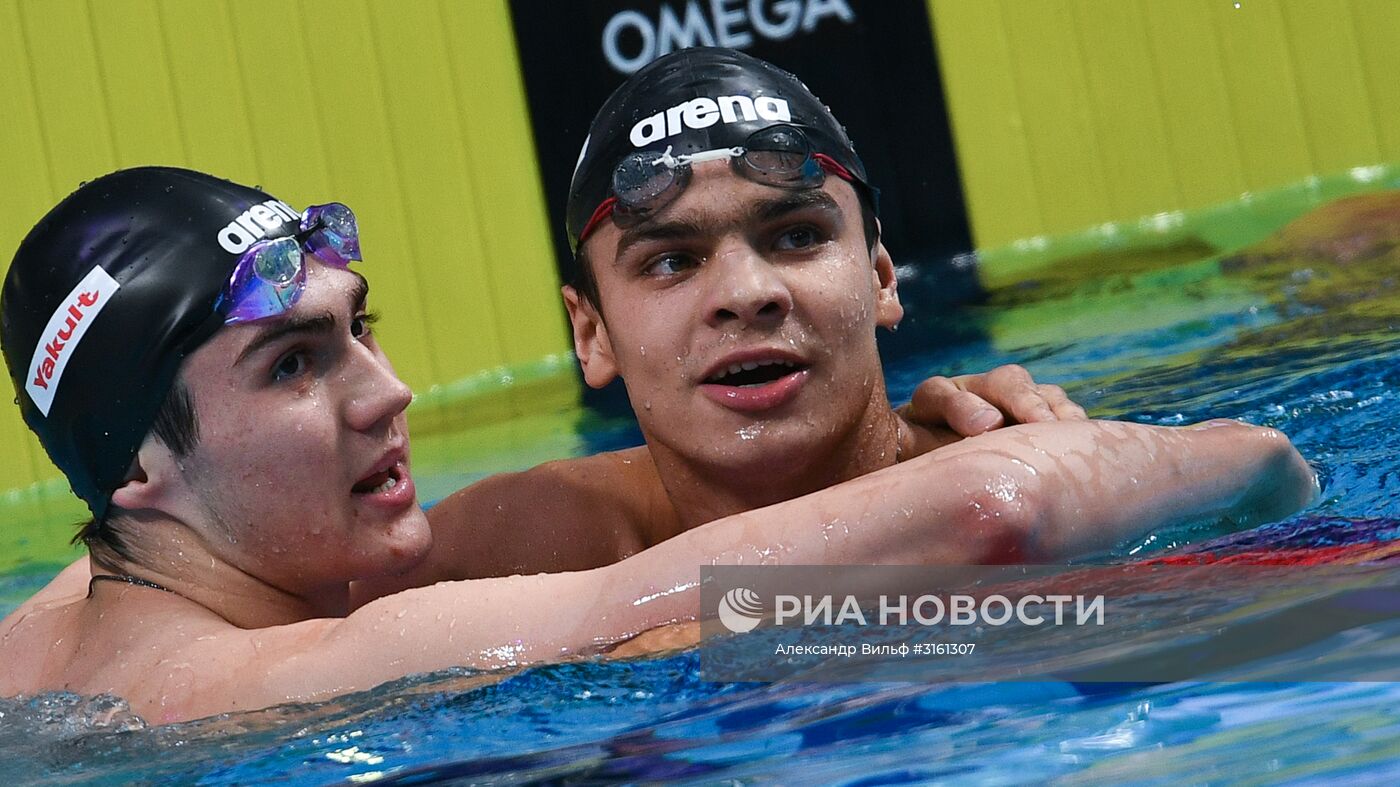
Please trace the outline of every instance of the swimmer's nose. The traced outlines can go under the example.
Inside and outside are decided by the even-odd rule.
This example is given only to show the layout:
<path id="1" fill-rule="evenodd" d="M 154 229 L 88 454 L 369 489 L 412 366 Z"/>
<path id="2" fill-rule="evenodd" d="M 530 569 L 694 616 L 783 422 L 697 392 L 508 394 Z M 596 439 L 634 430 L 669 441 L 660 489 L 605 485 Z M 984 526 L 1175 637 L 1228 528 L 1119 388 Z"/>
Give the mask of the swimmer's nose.
<path id="1" fill-rule="evenodd" d="M 793 308 L 792 296 L 787 284 L 776 267 L 747 245 L 714 254 L 710 264 L 710 302 L 707 310 L 709 325 L 718 328 L 775 325 L 781 322 Z"/>
<path id="2" fill-rule="evenodd" d="M 358 431 L 369 432 L 386 425 L 407 408 L 412 399 L 411 389 L 398 378 L 387 358 L 382 352 L 363 345 L 357 345 L 354 383 L 347 406 L 347 417 L 351 427 Z"/>

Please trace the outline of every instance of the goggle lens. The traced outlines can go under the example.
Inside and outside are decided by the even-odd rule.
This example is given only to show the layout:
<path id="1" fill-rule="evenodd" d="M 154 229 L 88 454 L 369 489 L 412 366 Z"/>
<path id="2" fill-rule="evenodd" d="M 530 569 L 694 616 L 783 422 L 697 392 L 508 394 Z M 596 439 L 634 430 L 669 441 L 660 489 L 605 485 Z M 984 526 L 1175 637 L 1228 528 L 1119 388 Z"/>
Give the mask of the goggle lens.
<path id="1" fill-rule="evenodd" d="M 303 231 L 312 230 L 305 241 L 307 250 L 331 264 L 343 267 L 348 265 L 351 260 L 361 260 L 357 223 L 353 212 L 345 205 L 338 203 L 308 207 L 302 222 Z"/>
<path id="2" fill-rule="evenodd" d="M 622 160 L 614 172 L 613 187 L 620 203 L 628 207 L 649 205 L 675 186 L 681 168 L 674 166 L 654 152 L 633 152 Z"/>
<path id="3" fill-rule="evenodd" d="M 361 260 L 357 224 L 353 212 L 344 204 L 333 203 L 309 207 L 304 214 L 299 235 L 257 242 L 242 254 L 216 307 L 225 309 L 225 325 L 264 319 L 284 313 L 296 304 L 305 286 L 306 274 L 305 253 L 312 253 L 328 265 L 344 268 L 353 260 Z"/>
<path id="4" fill-rule="evenodd" d="M 280 239 L 258 250 L 253 257 L 253 268 L 257 278 L 276 287 L 280 287 L 292 282 L 302 268 L 302 254 L 294 239 Z"/>
<path id="5" fill-rule="evenodd" d="M 789 126 L 775 126 L 757 132 L 749 138 L 745 145 L 745 154 L 735 163 L 751 170 L 749 177 L 760 182 L 792 188 L 819 187 L 824 181 L 823 171 L 815 159 L 809 142 L 799 129 Z"/>
<path id="6" fill-rule="evenodd" d="M 602 205 L 580 234 L 580 243 L 590 235 L 597 223 L 610 213 L 619 226 L 631 226 L 662 209 L 683 192 L 690 180 L 693 162 L 729 158 L 734 171 L 746 179 L 767 185 L 793 189 L 820 187 L 824 181 L 825 173 L 807 137 L 800 128 L 788 125 L 777 125 L 753 132 L 742 146 L 673 156 L 669 148 L 664 152 L 640 151 L 629 154 L 615 168 L 612 181 L 613 197 Z"/>

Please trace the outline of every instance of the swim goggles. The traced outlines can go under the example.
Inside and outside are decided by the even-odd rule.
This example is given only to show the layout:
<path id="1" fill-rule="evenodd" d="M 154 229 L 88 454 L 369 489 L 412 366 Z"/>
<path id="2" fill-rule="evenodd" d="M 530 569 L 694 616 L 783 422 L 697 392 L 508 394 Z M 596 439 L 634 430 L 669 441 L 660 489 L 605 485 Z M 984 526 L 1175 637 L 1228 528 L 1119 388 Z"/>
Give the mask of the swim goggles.
<path id="1" fill-rule="evenodd" d="M 297 235 L 256 242 L 242 253 L 216 306 L 220 310 L 225 309 L 225 325 L 264 319 L 284 313 L 295 305 L 304 289 L 307 276 L 305 254 L 310 253 L 326 264 L 343 269 L 353 260 L 361 260 L 357 223 L 352 210 L 340 202 L 308 207 L 302 217 Z"/>
<path id="2" fill-rule="evenodd" d="M 578 236 L 580 245 L 609 214 L 619 226 L 632 226 L 665 207 L 684 191 L 691 179 L 692 165 L 708 161 L 729 159 L 734 173 L 754 182 L 788 189 L 803 189 L 821 187 L 827 171 L 853 183 L 857 180 L 848 169 L 825 154 L 815 152 L 807 136 L 796 126 L 779 124 L 756 131 L 747 138 L 743 145 L 674 156 L 669 145 L 664 152 L 638 151 L 624 157 L 612 174 L 612 194 L 599 205 Z"/>

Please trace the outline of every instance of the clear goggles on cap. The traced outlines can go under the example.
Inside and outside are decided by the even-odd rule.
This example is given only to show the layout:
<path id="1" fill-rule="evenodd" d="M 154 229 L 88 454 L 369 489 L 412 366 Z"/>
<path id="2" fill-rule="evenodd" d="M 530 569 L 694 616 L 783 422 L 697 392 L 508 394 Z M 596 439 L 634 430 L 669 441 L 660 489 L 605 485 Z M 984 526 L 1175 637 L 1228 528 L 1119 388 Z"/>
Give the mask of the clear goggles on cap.
<path id="1" fill-rule="evenodd" d="M 690 182 L 693 164 L 728 159 L 734 172 L 742 177 L 761 184 L 792 189 L 816 188 L 823 184 L 828 171 L 854 183 L 855 178 L 846 168 L 825 154 L 814 152 L 812 144 L 800 128 L 782 123 L 759 130 L 748 136 L 743 145 L 689 154 L 672 155 L 670 146 L 664 152 L 636 151 L 623 158 L 612 174 L 612 194 L 599 205 L 580 233 L 580 244 L 593 232 L 601 221 L 610 215 L 621 226 L 633 225 L 662 209 L 682 193 Z"/>
<path id="2" fill-rule="evenodd" d="M 352 210 L 340 202 L 308 207 L 304 213 L 297 235 L 256 242 L 242 253 L 215 308 L 225 310 L 225 324 L 233 324 L 263 319 L 281 314 L 292 308 L 301 296 L 307 277 L 306 254 L 310 253 L 327 265 L 345 269 L 352 260 L 361 261 L 357 223 Z"/>

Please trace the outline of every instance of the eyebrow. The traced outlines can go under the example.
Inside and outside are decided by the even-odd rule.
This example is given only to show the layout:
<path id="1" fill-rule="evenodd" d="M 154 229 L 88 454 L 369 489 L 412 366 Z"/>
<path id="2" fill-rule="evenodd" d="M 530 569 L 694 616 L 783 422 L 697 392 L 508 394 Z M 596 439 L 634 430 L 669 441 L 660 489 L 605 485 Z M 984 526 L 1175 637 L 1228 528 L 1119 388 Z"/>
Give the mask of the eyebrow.
<path id="1" fill-rule="evenodd" d="M 322 335 L 332 333 L 338 325 L 338 319 L 331 311 L 323 311 L 299 315 L 280 320 L 266 328 L 241 351 L 234 362 L 235 366 L 264 348 L 290 336 Z M 358 279 L 349 292 L 354 312 L 363 310 L 367 299 L 369 287 L 367 280 L 357 272 L 349 271 Z"/>
<path id="2" fill-rule="evenodd" d="M 619 240 L 614 261 L 620 260 L 631 246 L 648 241 L 685 239 L 717 233 L 716 222 L 704 222 L 691 218 L 677 218 L 668 220 L 647 220 L 631 228 L 624 230 Z M 840 207 L 832 196 L 820 188 L 811 188 L 789 192 L 777 197 L 759 202 L 751 210 L 751 214 L 761 222 L 770 222 L 795 212 L 813 208 L 840 215 Z"/>
<path id="3" fill-rule="evenodd" d="M 791 213 L 812 208 L 839 213 L 839 206 L 833 197 L 821 189 L 813 188 L 791 193 L 778 198 L 764 201 L 758 205 L 755 212 L 760 220 L 769 221 L 777 219 Z"/>

